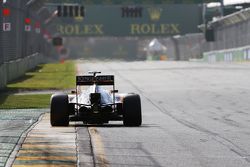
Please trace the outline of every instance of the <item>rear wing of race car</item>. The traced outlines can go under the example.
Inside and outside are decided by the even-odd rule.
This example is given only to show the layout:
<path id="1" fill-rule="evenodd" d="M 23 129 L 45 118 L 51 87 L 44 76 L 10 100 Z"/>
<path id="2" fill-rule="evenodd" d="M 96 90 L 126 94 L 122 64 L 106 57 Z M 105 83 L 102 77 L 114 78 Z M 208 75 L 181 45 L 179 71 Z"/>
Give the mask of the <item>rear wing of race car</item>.
<path id="1" fill-rule="evenodd" d="M 76 104 L 78 104 L 78 86 L 80 86 L 103 85 L 107 86 L 109 85 L 113 87 L 113 91 L 112 89 L 113 95 L 113 101 L 115 105 L 115 94 L 117 91 L 115 90 L 114 75 L 98 75 L 96 76 L 97 73 L 102 73 L 100 72 L 92 71 L 94 72 L 88 72 L 94 75 L 90 75 L 76 76 Z"/>
<path id="2" fill-rule="evenodd" d="M 76 76 L 76 85 L 94 85 L 92 84 L 101 85 L 114 85 L 114 75 L 101 75 L 95 76 L 86 75 L 82 76 Z"/>

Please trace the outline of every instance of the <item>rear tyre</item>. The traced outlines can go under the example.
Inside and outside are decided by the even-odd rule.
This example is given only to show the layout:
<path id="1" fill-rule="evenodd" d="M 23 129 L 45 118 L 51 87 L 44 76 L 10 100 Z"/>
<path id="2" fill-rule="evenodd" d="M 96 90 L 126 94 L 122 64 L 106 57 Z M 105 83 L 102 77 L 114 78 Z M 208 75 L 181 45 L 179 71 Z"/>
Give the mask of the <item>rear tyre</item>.
<path id="1" fill-rule="evenodd" d="M 68 106 L 69 115 L 75 115 L 75 103 L 69 103 Z"/>
<path id="2" fill-rule="evenodd" d="M 136 94 L 132 94 L 127 96 L 123 99 L 123 122 L 124 126 L 140 126 L 142 122 L 141 113 L 141 105 L 140 96 Z"/>
<path id="3" fill-rule="evenodd" d="M 68 95 L 64 94 L 55 94 L 51 96 L 51 100 L 50 117 L 50 121 L 52 126 L 68 126 L 69 124 L 69 114 L 68 107 L 69 103 L 68 102 Z"/>

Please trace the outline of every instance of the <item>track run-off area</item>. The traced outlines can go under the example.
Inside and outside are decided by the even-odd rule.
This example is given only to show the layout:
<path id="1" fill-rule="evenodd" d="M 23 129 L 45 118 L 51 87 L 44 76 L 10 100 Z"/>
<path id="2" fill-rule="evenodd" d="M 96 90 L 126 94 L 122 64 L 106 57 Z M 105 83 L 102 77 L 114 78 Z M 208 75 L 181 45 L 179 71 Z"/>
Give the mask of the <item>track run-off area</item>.
<path id="1" fill-rule="evenodd" d="M 11 132 L 15 127 L 4 130 L 5 134 L 0 133 L 0 141 L 4 141 L 0 145 L 4 146 L 11 142 L 11 150 L 15 150 L 16 154 L 4 154 L 3 159 L 9 159 L 7 166 L 70 166 L 115 166 L 129 167 L 133 166 L 176 167 L 250 167 L 250 63 L 219 63 L 213 64 L 198 62 L 168 62 L 162 61 L 142 62 L 131 62 L 89 61 L 79 60 L 77 65 L 78 75 L 85 74 L 89 71 L 102 71 L 102 74 L 115 74 L 116 89 L 121 93 L 132 92 L 138 93 L 141 97 L 143 122 L 141 127 L 124 127 L 121 121 L 103 125 L 84 125 L 80 122 L 72 122 L 69 127 L 50 127 L 48 108 L 37 122 L 22 136 L 23 140 L 18 140 L 18 135 L 12 140 L 7 140 L 8 134 L 14 136 Z M 16 121 L 10 121 L 2 126 L 8 127 Z M 35 121 L 41 115 L 37 113 Z M 14 145 L 19 141 L 18 148 Z M 27 129 L 31 125 L 24 127 Z M 23 133 L 18 133 L 20 137 Z"/>

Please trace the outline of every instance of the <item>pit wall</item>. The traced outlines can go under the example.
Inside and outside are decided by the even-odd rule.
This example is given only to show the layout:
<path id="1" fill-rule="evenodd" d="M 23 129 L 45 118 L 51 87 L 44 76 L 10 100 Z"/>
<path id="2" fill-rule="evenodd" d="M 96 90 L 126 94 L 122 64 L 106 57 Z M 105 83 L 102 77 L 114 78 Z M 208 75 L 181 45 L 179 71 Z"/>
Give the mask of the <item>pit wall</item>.
<path id="1" fill-rule="evenodd" d="M 241 62 L 250 61 L 250 45 L 247 46 L 236 48 L 221 50 L 206 52 L 203 53 L 203 60 L 207 62 Z"/>
<path id="2" fill-rule="evenodd" d="M 15 60 L 1 64 L 0 67 L 0 89 L 4 89 L 9 82 L 14 80 L 22 76 L 28 71 L 35 68 L 38 64 L 45 63 L 46 61 L 46 59 L 41 54 L 35 53 L 35 54 L 28 56 L 24 58 Z"/>

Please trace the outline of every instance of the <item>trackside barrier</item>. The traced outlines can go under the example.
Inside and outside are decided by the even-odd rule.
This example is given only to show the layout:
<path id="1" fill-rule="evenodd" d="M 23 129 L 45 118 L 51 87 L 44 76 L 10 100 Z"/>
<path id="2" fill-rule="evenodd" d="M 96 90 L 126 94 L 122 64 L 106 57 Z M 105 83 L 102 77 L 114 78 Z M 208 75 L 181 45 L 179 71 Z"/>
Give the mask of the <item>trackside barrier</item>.
<path id="1" fill-rule="evenodd" d="M 4 88 L 6 86 L 7 80 L 5 73 L 6 75 L 6 66 L 7 65 L 3 64 L 1 65 L 0 66 L 0 79 L 1 77 L 0 82 L 0 89 Z"/>
<path id="2" fill-rule="evenodd" d="M 203 60 L 207 62 L 239 62 L 250 61 L 250 46 L 246 46 L 242 47 L 229 49 L 221 50 L 206 52 L 203 53 Z"/>
<path id="3" fill-rule="evenodd" d="M 0 89 L 6 88 L 5 87 L 7 83 L 16 79 L 24 75 L 25 73 L 26 72 L 32 69 L 33 69 L 39 64 L 46 62 L 46 60 L 41 54 L 37 53 L 34 54 L 21 59 L 19 59 L 4 63 L 5 64 L 0 65 L 0 79 L 1 77 L 0 84 Z"/>

